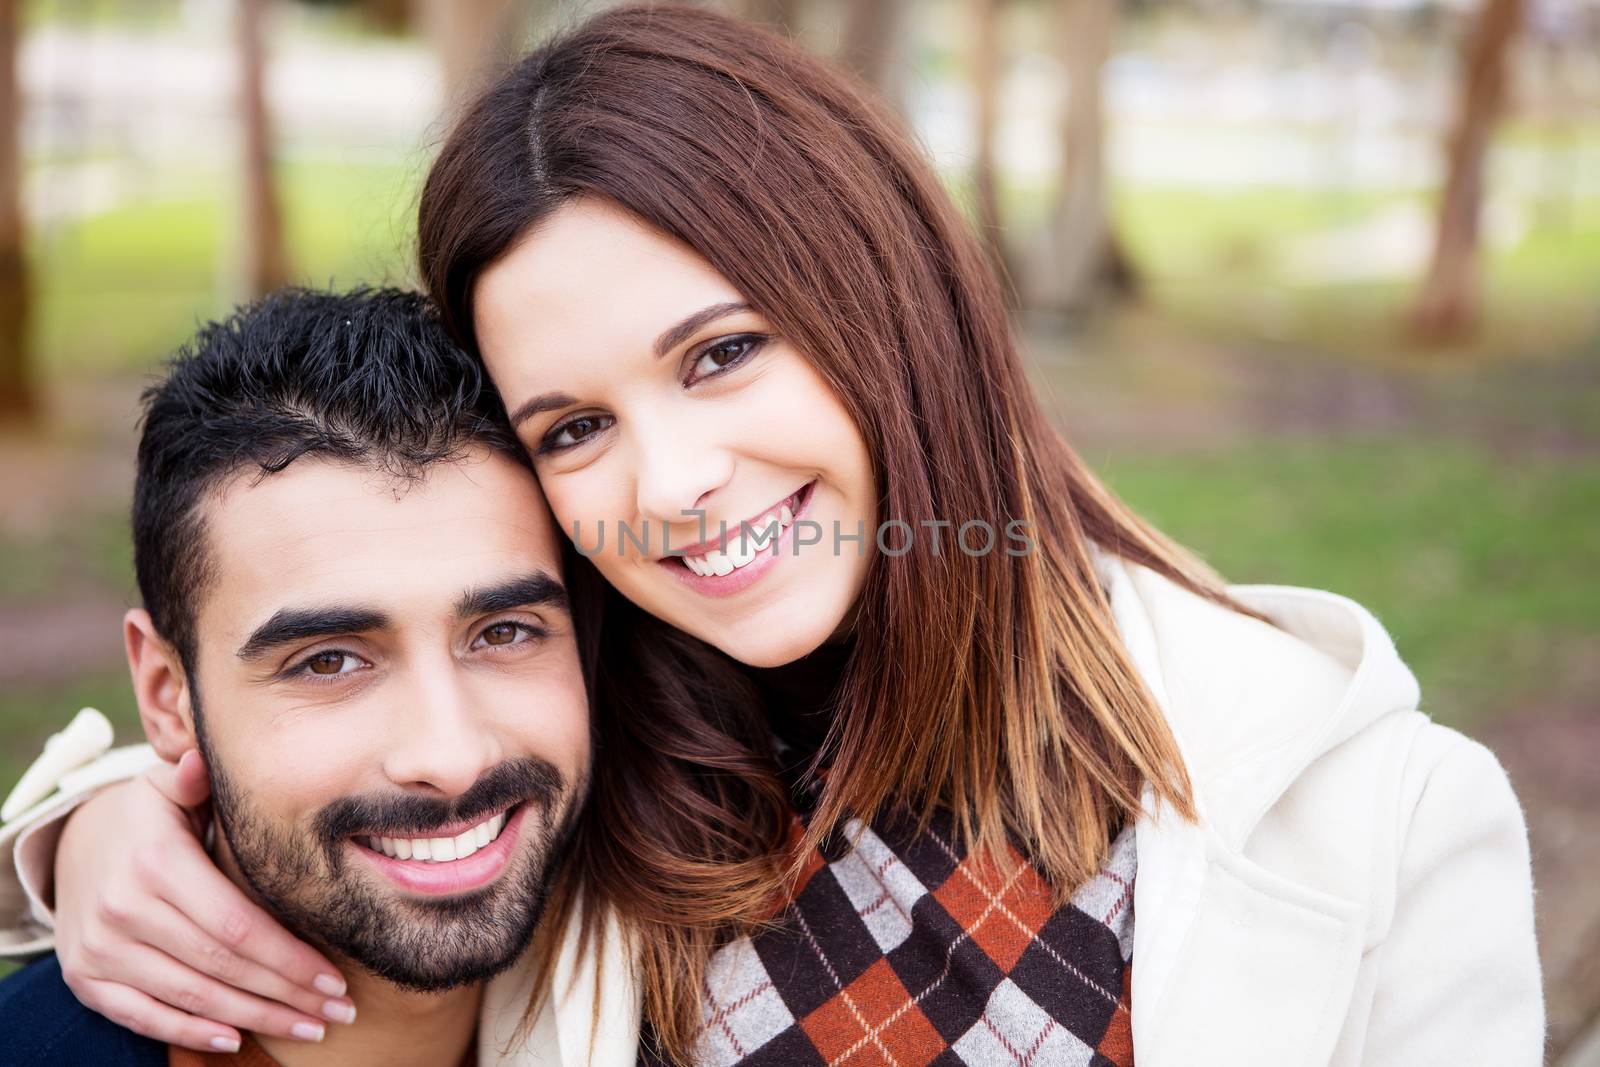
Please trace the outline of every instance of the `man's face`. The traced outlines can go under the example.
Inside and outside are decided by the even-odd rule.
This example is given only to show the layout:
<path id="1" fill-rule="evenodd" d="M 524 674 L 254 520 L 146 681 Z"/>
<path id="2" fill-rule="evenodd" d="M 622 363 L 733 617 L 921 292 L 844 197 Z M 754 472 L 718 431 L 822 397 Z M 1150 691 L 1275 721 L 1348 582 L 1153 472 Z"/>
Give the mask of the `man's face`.
<path id="1" fill-rule="evenodd" d="M 362 468 L 309 458 L 258 482 L 241 476 L 204 504 L 205 538 L 213 570 L 197 609 L 191 703 L 198 739 L 211 769 L 217 814 L 238 873 L 294 931 L 394 982 L 419 989 L 441 989 L 486 977 L 513 961 L 528 941 L 543 905 L 545 885 L 588 781 L 589 739 L 586 697 L 562 586 L 556 534 L 532 475 L 506 458 L 480 449 L 463 462 L 434 464 L 419 483 L 404 483 Z"/>

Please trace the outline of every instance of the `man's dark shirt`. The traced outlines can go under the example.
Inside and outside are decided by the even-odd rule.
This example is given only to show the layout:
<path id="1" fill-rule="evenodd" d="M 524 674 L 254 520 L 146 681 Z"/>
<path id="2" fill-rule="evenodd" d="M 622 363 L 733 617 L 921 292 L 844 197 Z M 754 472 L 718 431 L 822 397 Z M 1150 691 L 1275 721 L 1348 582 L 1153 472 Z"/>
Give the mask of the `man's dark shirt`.
<path id="1" fill-rule="evenodd" d="M 168 1047 L 123 1028 L 83 1006 L 65 984 L 57 957 L 50 953 L 0 982 L 0 1065 L 16 1067 L 168 1067 Z"/>

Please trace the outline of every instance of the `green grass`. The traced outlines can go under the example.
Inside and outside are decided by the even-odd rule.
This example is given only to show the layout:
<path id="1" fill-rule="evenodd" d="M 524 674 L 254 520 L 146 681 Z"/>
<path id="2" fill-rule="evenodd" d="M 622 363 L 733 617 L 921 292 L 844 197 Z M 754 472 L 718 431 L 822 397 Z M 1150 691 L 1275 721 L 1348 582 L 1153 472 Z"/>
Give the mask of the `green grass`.
<path id="1" fill-rule="evenodd" d="M 232 201 L 221 198 L 220 182 L 178 184 L 163 201 L 130 204 L 41 233 L 33 244 L 36 300 L 33 338 L 46 374 L 141 370 L 156 364 L 192 333 L 198 322 L 225 312 L 232 302 L 239 268 Z M 408 282 L 415 189 L 421 170 L 403 163 L 287 162 L 279 170 L 289 252 L 295 281 L 315 285 Z"/>
<path id="2" fill-rule="evenodd" d="M 1600 571 L 1600 543 L 1593 530 L 1600 513 L 1600 468 L 1589 458 L 1500 458 L 1487 449 L 1465 443 L 1390 439 L 1344 442 L 1255 443 L 1208 454 L 1118 456 L 1100 465 L 1113 487 L 1158 526 L 1201 553 L 1232 581 L 1310 585 L 1348 595 L 1375 611 L 1422 682 L 1426 709 L 1443 721 L 1471 728 L 1534 700 L 1579 701 L 1581 660 L 1600 647 L 1600 604 L 1593 595 L 1591 577 Z"/>

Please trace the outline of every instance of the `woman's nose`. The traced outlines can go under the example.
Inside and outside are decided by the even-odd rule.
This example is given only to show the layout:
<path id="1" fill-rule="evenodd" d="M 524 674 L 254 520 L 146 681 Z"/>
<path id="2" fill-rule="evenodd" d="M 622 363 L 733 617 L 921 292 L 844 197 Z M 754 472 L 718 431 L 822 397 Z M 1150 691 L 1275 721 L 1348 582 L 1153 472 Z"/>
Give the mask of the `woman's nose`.
<path id="1" fill-rule="evenodd" d="M 730 453 L 685 426 L 674 428 L 674 432 L 659 432 L 633 441 L 636 507 L 639 517 L 652 523 L 679 527 L 695 521 L 694 511 L 706 508 L 718 488 L 726 484 L 732 473 L 734 464 Z"/>

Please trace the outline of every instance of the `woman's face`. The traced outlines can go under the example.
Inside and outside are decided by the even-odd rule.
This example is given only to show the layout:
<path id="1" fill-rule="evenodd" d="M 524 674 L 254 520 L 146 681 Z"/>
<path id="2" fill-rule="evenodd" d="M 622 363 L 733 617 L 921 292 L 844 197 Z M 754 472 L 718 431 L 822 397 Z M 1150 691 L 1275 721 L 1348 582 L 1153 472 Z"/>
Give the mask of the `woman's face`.
<path id="1" fill-rule="evenodd" d="M 855 423 L 815 369 L 698 254 L 607 202 L 585 198 L 562 207 L 481 276 L 475 291 L 475 326 L 483 358 L 506 403 L 561 527 L 617 589 L 642 608 L 752 666 L 773 666 L 800 658 L 846 626 L 875 550 L 876 488 L 867 447 Z"/>

